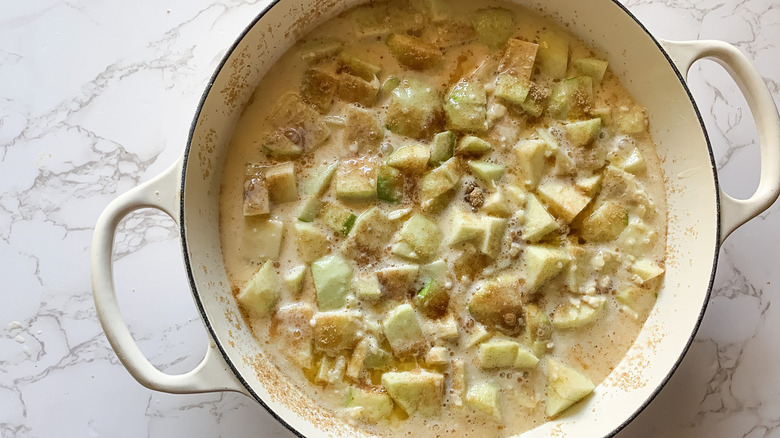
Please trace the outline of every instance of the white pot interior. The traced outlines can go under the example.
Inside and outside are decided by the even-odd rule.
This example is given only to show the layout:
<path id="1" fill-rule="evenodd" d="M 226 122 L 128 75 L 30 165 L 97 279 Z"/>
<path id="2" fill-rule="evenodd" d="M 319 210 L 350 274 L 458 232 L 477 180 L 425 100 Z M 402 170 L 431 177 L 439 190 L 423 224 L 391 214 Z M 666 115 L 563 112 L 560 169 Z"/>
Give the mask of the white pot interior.
<path id="1" fill-rule="evenodd" d="M 613 0 L 572 1 L 568 0 L 514 0 L 568 25 L 570 31 L 607 56 L 611 67 L 638 102 L 646 107 L 664 171 L 669 212 L 666 280 L 655 307 L 639 337 L 622 362 L 577 411 L 526 433 L 523 437 L 564 436 L 608 436 L 636 414 L 666 380 L 694 334 L 707 299 L 717 255 L 718 211 L 716 178 L 706 136 L 685 86 L 654 40 Z M 218 197 L 220 190 L 221 168 L 231 133 L 245 102 L 270 66 L 307 30 L 360 1 L 282 0 L 265 13 L 230 53 L 207 93 L 193 129 L 185 164 L 182 220 L 187 262 L 196 298 L 214 338 L 242 382 L 277 416 L 305 436 L 358 436 L 356 430 L 332 418 L 326 411 L 311 405 L 300 390 L 291 386 L 280 371 L 264 359 L 258 345 L 241 317 L 232 295 L 223 264 L 218 231 Z"/>

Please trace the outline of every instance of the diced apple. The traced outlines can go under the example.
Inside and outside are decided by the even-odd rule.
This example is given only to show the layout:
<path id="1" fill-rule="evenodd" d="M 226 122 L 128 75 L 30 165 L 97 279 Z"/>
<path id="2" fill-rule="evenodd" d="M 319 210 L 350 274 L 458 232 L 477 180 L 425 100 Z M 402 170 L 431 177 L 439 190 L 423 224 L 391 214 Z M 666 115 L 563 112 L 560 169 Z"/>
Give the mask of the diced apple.
<path id="1" fill-rule="evenodd" d="M 393 350 L 396 355 L 403 355 L 420 351 L 425 345 L 425 339 L 416 313 L 410 304 L 401 304 L 389 312 L 382 322 L 384 333 Z"/>
<path id="2" fill-rule="evenodd" d="M 346 161 L 342 163 L 337 172 L 336 177 L 336 194 L 341 201 L 358 203 L 363 202 L 368 202 L 376 198 L 377 194 L 376 181 L 376 163 L 366 158 L 360 158 Z"/>
<path id="3" fill-rule="evenodd" d="M 538 187 L 537 192 L 547 204 L 552 213 L 568 224 L 590 203 L 591 198 L 582 194 L 572 185 L 559 180 L 547 180 Z"/>
<path id="4" fill-rule="evenodd" d="M 449 356 L 447 348 L 441 346 L 437 346 L 431 348 L 426 355 L 424 359 L 426 364 L 431 365 L 437 366 L 446 365 L 449 361 Z"/>
<path id="5" fill-rule="evenodd" d="M 307 223 L 301 223 L 299 222 L 295 224 L 296 236 L 296 241 L 299 255 L 302 261 L 309 263 L 315 261 L 329 252 L 330 247 L 328 238 L 317 226 Z"/>
<path id="6" fill-rule="evenodd" d="M 411 78 L 406 78 L 391 92 L 386 117 L 386 124 L 388 129 L 395 133 L 415 138 L 421 138 L 436 132 L 435 129 L 442 110 L 442 99 L 434 86 L 426 82 Z"/>
<path id="7" fill-rule="evenodd" d="M 451 158 L 440 166 L 428 172 L 420 181 L 420 200 L 422 210 L 426 212 L 435 212 L 445 207 L 449 201 L 460 178 L 460 173 L 457 158 Z"/>
<path id="8" fill-rule="evenodd" d="M 387 165 L 407 173 L 418 174 L 426 170 L 430 157 L 430 149 L 422 144 L 412 144 L 400 148 L 393 152 L 387 160 Z"/>
<path id="9" fill-rule="evenodd" d="M 304 265 L 300 265 L 292 268 L 283 276 L 283 281 L 287 287 L 292 293 L 294 295 L 300 294 L 307 267 Z"/>
<path id="10" fill-rule="evenodd" d="M 484 87 L 478 82 L 468 82 L 462 81 L 454 85 L 446 97 L 444 105 L 444 110 L 446 114 L 448 126 L 451 129 L 470 132 L 483 132 L 487 130 L 486 115 L 486 105 L 487 99 Z"/>
<path id="11" fill-rule="evenodd" d="M 395 57 L 398 62 L 410 68 L 417 70 L 422 70 L 434 67 L 442 62 L 442 54 L 438 47 L 424 41 L 420 38 L 408 35 L 396 34 L 391 34 L 386 41 L 391 54 Z"/>
<path id="12" fill-rule="evenodd" d="M 268 315 L 277 303 L 280 297 L 277 275 L 272 261 L 268 260 L 262 266 L 249 280 L 237 296 L 239 303 L 253 313 L 262 316 Z"/>
<path id="13" fill-rule="evenodd" d="M 526 199 L 525 220 L 522 234 L 522 238 L 527 241 L 533 243 L 537 242 L 546 236 L 550 233 L 559 229 L 559 225 L 553 216 L 547 212 L 545 208 L 533 194 L 528 194 Z"/>
<path id="14" fill-rule="evenodd" d="M 515 147 L 516 161 L 516 167 L 519 177 L 522 182 L 528 189 L 532 190 L 536 188 L 540 181 L 544 170 L 546 146 L 544 140 L 528 140 L 519 144 Z"/>
<path id="15" fill-rule="evenodd" d="M 242 239 L 242 246 L 241 250 L 246 258 L 253 260 L 278 259 L 284 234 L 283 231 L 284 225 L 283 221 L 262 219 L 254 217 L 247 217 L 244 223 Z"/>
<path id="16" fill-rule="evenodd" d="M 435 135 L 432 140 L 430 146 L 431 150 L 430 155 L 430 162 L 433 166 L 437 166 L 447 161 L 453 156 L 456 139 L 456 134 L 452 131 L 444 131 Z"/>
<path id="17" fill-rule="evenodd" d="M 484 227 L 482 223 L 481 218 L 473 214 L 457 208 L 453 213 L 451 226 L 447 226 L 448 232 L 448 241 L 450 245 L 454 245 L 473 240 L 477 240 L 481 241 L 484 237 Z"/>
<path id="18" fill-rule="evenodd" d="M 450 298 L 449 294 L 445 288 L 436 280 L 429 278 L 422 289 L 416 294 L 414 301 L 415 307 L 424 315 L 430 318 L 439 318 L 446 312 L 449 304 Z"/>
<path id="19" fill-rule="evenodd" d="M 313 363 L 312 343 L 313 337 L 313 329 L 310 323 L 315 311 L 310 304 L 304 303 L 294 303 L 280 307 L 274 314 L 271 327 L 273 327 L 272 336 L 276 336 L 282 338 L 285 344 L 284 354 L 294 363 L 302 368 L 307 369 L 312 367 Z"/>
<path id="20" fill-rule="evenodd" d="M 273 166 L 266 169 L 265 176 L 267 188 L 272 202 L 278 204 L 298 200 L 297 186 L 296 181 L 295 170 L 293 162 L 288 162 Z"/>
<path id="21" fill-rule="evenodd" d="M 538 245 L 528 245 L 523 253 L 522 258 L 525 266 L 526 278 L 525 286 L 530 294 L 535 292 L 539 287 L 559 274 L 569 259 L 565 251 L 559 248 L 550 247 Z"/>
<path id="22" fill-rule="evenodd" d="M 360 153 L 369 153 L 377 150 L 384 137 L 384 130 L 380 127 L 378 118 L 375 112 L 367 109 L 361 108 L 355 105 L 348 105 L 346 112 L 346 122 L 343 135 L 343 142 L 346 147 L 351 147 L 354 145 L 356 150 Z"/>
<path id="23" fill-rule="evenodd" d="M 547 368 L 546 415 L 549 417 L 555 417 L 575 403 L 583 399 L 595 389 L 595 385 L 591 382 L 589 378 L 569 367 L 564 365 L 553 359 L 548 357 L 547 362 Z"/>
<path id="24" fill-rule="evenodd" d="M 374 302 L 379 300 L 381 296 L 381 292 L 378 280 L 375 275 L 360 275 L 356 280 L 355 288 L 357 297 L 362 300 Z"/>
<path id="25" fill-rule="evenodd" d="M 626 210 L 618 204 L 612 201 L 605 201 L 594 211 L 582 221 L 581 235 L 586 241 L 593 242 L 609 242 L 615 240 L 623 231 L 627 226 L 629 222 L 628 214 Z"/>
<path id="26" fill-rule="evenodd" d="M 475 320 L 490 327 L 498 327 L 511 332 L 517 331 L 521 329 L 519 322 L 522 318 L 523 312 L 522 294 L 519 282 L 517 278 L 506 276 L 499 276 L 478 285 L 472 294 L 468 304 L 468 310 Z"/>
<path id="27" fill-rule="evenodd" d="M 501 421 L 502 417 L 499 402 L 499 390 L 493 383 L 482 382 L 470 386 L 466 395 L 466 401 L 475 409 L 487 415 L 492 416 L 496 421 Z"/>
<path id="28" fill-rule="evenodd" d="M 432 417 L 440 411 L 444 393 L 444 376 L 439 373 L 434 373 L 422 370 L 401 372 L 387 372 L 382 375 L 382 384 L 396 403 L 410 416 L 415 414 L 425 417 Z"/>
<path id="29" fill-rule="evenodd" d="M 591 58 L 580 58 L 572 61 L 572 65 L 576 71 L 577 71 L 581 74 L 589 76 L 593 78 L 596 83 L 601 82 L 606 72 L 609 63 L 605 60 L 589 57 Z"/>
<path id="30" fill-rule="evenodd" d="M 542 74 L 547 75 L 555 79 L 562 79 L 566 74 L 568 63 L 569 40 L 567 36 L 558 31 L 549 30 L 542 32 L 537 56 L 538 65 Z"/>
<path id="31" fill-rule="evenodd" d="M 601 118 L 594 118 L 592 119 L 575 122 L 571 122 L 564 125 L 564 129 L 570 142 L 574 146 L 585 146 L 591 144 L 598 136 L 601 130 Z"/>
<path id="32" fill-rule="evenodd" d="M 590 324 L 597 320 L 604 312 L 606 308 L 606 298 L 602 296 L 593 296 L 576 304 L 571 302 L 566 303 L 556 308 L 552 321 L 553 327 L 557 329 L 572 329 Z"/>
<path id="33" fill-rule="evenodd" d="M 507 219 L 499 218 L 488 216 L 482 218 L 484 230 L 484 238 L 480 250 L 483 253 L 494 259 L 500 254 L 503 241 L 503 237 L 507 226 Z"/>
<path id="34" fill-rule="evenodd" d="M 530 80 L 531 77 L 539 46 L 538 44 L 524 41 L 516 38 L 512 38 L 507 41 L 507 46 L 498 68 L 499 73 L 507 72 L 512 74 L 521 79 Z"/>
<path id="35" fill-rule="evenodd" d="M 520 347 L 518 343 L 510 340 L 494 339 L 479 345 L 478 356 L 479 366 L 484 369 L 509 368 L 514 366 L 516 359 L 517 353 Z"/>
<path id="36" fill-rule="evenodd" d="M 396 229 L 396 225 L 377 207 L 372 207 L 365 211 L 355 220 L 352 233 L 348 237 L 344 244 L 344 251 L 349 257 L 359 252 L 369 253 L 378 251 L 386 246 Z"/>
<path id="37" fill-rule="evenodd" d="M 455 153 L 459 155 L 476 156 L 482 155 L 488 152 L 492 149 L 492 145 L 488 142 L 476 136 L 466 135 L 458 143 L 455 149 Z"/>
<path id="38" fill-rule="evenodd" d="M 475 175 L 485 182 L 492 183 L 499 180 L 503 177 L 507 170 L 505 166 L 481 160 L 473 160 L 468 162 L 469 167 Z"/>
<path id="39" fill-rule="evenodd" d="M 270 212 L 269 203 L 269 195 L 261 170 L 256 166 L 249 166 L 246 175 L 244 182 L 243 203 L 243 212 L 244 216 L 256 216 L 268 214 Z"/>
<path id="40" fill-rule="evenodd" d="M 419 266 L 414 264 L 399 264 L 399 265 L 383 268 L 377 271 L 376 276 L 384 296 L 389 298 L 402 300 L 412 292 L 414 284 L 419 274 Z"/>
<path id="41" fill-rule="evenodd" d="M 630 271 L 635 274 L 640 278 L 640 283 L 644 283 L 657 277 L 663 274 L 665 271 L 664 267 L 653 261 L 645 258 L 635 261 L 630 267 Z"/>
<path id="42" fill-rule="evenodd" d="M 504 8 L 496 7 L 477 10 L 473 16 L 473 27 L 476 32 L 478 40 L 482 43 L 492 48 L 497 48 L 504 44 L 512 35 L 515 31 L 515 21 L 512 11 Z"/>
<path id="43" fill-rule="evenodd" d="M 352 280 L 353 270 L 349 262 L 342 255 L 336 254 L 323 257 L 312 263 L 311 267 L 314 284 L 317 296 L 318 306 L 321 311 L 337 309 L 345 306 L 348 294 L 350 291 Z"/>
<path id="44" fill-rule="evenodd" d="M 351 386 L 348 389 L 347 402 L 346 407 L 355 409 L 356 416 L 371 423 L 375 423 L 386 417 L 392 412 L 393 406 L 393 401 L 386 391 L 379 389 L 364 389 Z"/>
<path id="45" fill-rule="evenodd" d="M 398 234 L 400 240 L 406 242 L 413 250 L 418 260 L 426 260 L 431 258 L 436 252 L 442 240 L 442 235 L 441 231 L 436 223 L 422 214 L 417 213 L 412 216 L 402 227 Z"/>
<path id="46" fill-rule="evenodd" d="M 361 338 L 361 333 L 363 325 L 360 313 L 355 311 L 335 310 L 337 311 L 321 311 L 314 314 L 313 319 L 313 328 L 314 344 L 316 349 L 322 351 L 330 353 L 336 353 L 347 350 L 352 350 L 357 345 Z"/>

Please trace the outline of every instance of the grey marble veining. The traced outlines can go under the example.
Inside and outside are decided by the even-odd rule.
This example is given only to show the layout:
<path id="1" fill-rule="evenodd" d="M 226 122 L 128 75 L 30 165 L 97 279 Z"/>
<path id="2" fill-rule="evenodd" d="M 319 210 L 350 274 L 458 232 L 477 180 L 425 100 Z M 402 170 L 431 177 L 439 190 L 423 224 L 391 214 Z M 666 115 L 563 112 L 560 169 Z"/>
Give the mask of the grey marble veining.
<path id="1" fill-rule="evenodd" d="M 0 310 L 0 435 L 4 437 L 292 436 L 251 400 L 235 394 L 176 396 L 149 391 L 135 382 L 118 362 L 98 324 L 90 289 L 88 257 L 96 217 L 111 199 L 164 170 L 181 153 L 195 108 L 207 80 L 232 40 L 263 6 L 264 1 L 85 1 L 78 3 L 43 0 L 34 2 L 8 1 L 0 4 L 0 261 L 0 276 L 6 279 Z M 723 247 L 712 297 L 701 328 L 687 356 L 664 390 L 618 437 L 780 437 L 780 340 L 778 249 L 780 245 L 780 207 L 775 206 L 731 235 Z M 157 212 L 141 211 L 124 220 L 117 232 L 115 268 L 122 310 L 142 350 L 156 366 L 169 372 L 185 372 L 198 362 L 206 345 L 206 336 L 189 294 L 173 222 Z M 670 39 L 721 39 L 736 45 L 753 61 L 780 104 L 780 4 L 773 0 L 630 0 L 623 3 L 657 36 Z M 697 63 L 691 71 L 690 84 L 708 128 L 723 186 L 733 196 L 748 196 L 758 183 L 758 148 L 752 117 L 734 83 L 713 63 Z"/>

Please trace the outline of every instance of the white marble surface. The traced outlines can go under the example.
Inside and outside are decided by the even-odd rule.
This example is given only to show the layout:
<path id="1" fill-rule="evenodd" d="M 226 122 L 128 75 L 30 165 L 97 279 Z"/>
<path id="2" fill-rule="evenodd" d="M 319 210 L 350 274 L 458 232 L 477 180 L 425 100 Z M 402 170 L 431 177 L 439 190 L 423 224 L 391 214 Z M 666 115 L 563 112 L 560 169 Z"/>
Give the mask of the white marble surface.
<path id="1" fill-rule="evenodd" d="M 195 107 L 208 78 L 231 41 L 263 6 L 265 0 L 173 0 L 101 1 L 7 0 L 0 3 L 0 277 L 6 279 L 0 307 L 0 436 L 5 437 L 135 437 L 292 436 L 251 400 L 236 394 L 176 396 L 149 391 L 135 382 L 116 359 L 97 322 L 89 282 L 88 256 L 93 226 L 100 211 L 113 197 L 162 171 L 182 152 Z M 657 398 L 619 437 L 780 437 L 780 324 L 779 215 L 777 205 L 733 234 L 722 249 L 714 293 L 699 334 L 677 373 Z M 173 222 L 157 213 L 144 210 L 125 219 L 117 235 L 116 276 L 123 311 L 140 346 L 154 364 L 169 372 L 184 372 L 197 363 L 205 349 L 206 336 L 189 293 Z M 625 3 L 656 36 L 672 39 L 716 38 L 735 44 L 751 58 L 769 85 L 776 102 L 780 99 L 780 6 L 776 0 L 630 0 Z M 758 183 L 755 127 L 743 99 L 725 73 L 711 63 L 698 63 L 691 76 L 692 87 L 710 131 L 723 185 L 733 195 L 748 196 Z"/>

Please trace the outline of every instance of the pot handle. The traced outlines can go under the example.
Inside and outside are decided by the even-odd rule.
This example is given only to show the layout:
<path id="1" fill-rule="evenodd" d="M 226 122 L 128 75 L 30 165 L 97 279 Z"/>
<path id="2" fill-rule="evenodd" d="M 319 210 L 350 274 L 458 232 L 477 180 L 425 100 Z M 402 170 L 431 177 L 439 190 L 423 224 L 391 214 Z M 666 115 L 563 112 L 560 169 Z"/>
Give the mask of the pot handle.
<path id="1" fill-rule="evenodd" d="M 777 199 L 780 192 L 780 117 L 772 97 L 764 81 L 750 61 L 734 46 L 723 41 L 711 40 L 689 41 L 676 41 L 660 40 L 661 44 L 685 79 L 692 64 L 701 58 L 711 58 L 723 67 L 739 87 L 745 98 L 753 115 L 756 124 L 759 140 L 761 160 L 759 185 L 755 192 L 747 199 L 736 199 L 720 190 L 721 216 L 720 242 L 722 243 L 735 229 L 764 211 Z"/>
<path id="2" fill-rule="evenodd" d="M 192 371 L 177 375 L 170 375 L 158 370 L 146 358 L 137 345 L 121 315 L 114 285 L 112 257 L 115 230 L 122 218 L 131 212 L 143 208 L 154 208 L 167 214 L 180 226 L 178 207 L 181 159 L 175 164 L 153 179 L 117 197 L 103 211 L 96 224 L 91 250 L 91 279 L 94 299 L 99 319 L 110 344 L 121 362 L 135 379 L 144 386 L 154 390 L 172 393 L 198 393 L 224 391 L 247 393 L 225 362 L 211 338 L 204 358 Z"/>

